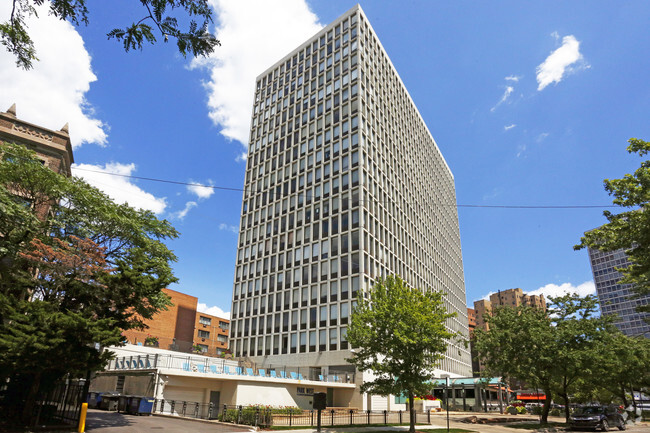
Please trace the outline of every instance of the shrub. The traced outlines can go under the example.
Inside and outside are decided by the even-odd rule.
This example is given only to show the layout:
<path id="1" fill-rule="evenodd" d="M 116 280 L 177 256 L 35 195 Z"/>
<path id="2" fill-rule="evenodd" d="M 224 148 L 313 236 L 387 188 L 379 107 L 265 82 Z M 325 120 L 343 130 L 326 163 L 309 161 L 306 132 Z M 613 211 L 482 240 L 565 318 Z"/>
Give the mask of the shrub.
<path id="1" fill-rule="evenodd" d="M 518 406 L 517 408 L 517 412 L 520 414 L 527 414 L 527 410 L 525 406 Z"/>
<path id="2" fill-rule="evenodd" d="M 551 415 L 549 416 L 561 416 L 561 414 L 560 409 L 556 408 L 552 409 L 549 414 Z"/>

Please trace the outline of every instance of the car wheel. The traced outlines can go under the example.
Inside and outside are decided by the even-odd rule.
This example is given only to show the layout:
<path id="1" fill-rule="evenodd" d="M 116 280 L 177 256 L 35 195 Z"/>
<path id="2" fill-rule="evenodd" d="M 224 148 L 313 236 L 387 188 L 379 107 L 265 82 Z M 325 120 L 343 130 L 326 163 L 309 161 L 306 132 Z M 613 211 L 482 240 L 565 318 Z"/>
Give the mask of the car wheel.
<path id="1" fill-rule="evenodd" d="M 607 420 L 602 420 L 601 425 L 601 429 L 603 432 L 607 432 L 609 430 L 609 426 Z"/>
<path id="2" fill-rule="evenodd" d="M 626 430 L 626 425 L 625 420 L 621 419 L 619 419 L 620 422 L 618 426 L 618 429 L 622 431 Z"/>

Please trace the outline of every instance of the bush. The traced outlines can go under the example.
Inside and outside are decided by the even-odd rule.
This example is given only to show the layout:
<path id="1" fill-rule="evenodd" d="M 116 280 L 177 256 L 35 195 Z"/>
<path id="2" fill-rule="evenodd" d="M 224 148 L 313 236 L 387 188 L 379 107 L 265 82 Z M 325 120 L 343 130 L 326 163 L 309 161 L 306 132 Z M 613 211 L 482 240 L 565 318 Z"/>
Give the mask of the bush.
<path id="1" fill-rule="evenodd" d="M 555 408 L 551 410 L 550 411 L 549 415 L 552 416 L 561 416 L 561 413 L 559 408 Z"/>
<path id="2" fill-rule="evenodd" d="M 527 414 L 527 410 L 525 406 L 518 406 L 517 408 L 517 412 L 520 414 Z"/>
<path id="3" fill-rule="evenodd" d="M 537 415 L 541 415 L 542 413 L 543 407 L 541 406 L 534 406 L 531 411 L 532 414 Z"/>

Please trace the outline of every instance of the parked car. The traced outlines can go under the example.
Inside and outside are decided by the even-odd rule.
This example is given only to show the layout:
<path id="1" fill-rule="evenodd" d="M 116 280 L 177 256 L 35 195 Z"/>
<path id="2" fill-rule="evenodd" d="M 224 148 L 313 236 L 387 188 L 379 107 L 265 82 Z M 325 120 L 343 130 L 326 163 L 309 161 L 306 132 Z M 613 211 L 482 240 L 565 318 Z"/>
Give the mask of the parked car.
<path id="1" fill-rule="evenodd" d="M 604 432 L 608 431 L 610 427 L 616 427 L 620 430 L 625 430 L 626 426 L 625 421 L 623 417 L 615 406 L 586 406 L 577 409 L 569 419 L 570 428 L 579 428 L 600 429 Z"/>

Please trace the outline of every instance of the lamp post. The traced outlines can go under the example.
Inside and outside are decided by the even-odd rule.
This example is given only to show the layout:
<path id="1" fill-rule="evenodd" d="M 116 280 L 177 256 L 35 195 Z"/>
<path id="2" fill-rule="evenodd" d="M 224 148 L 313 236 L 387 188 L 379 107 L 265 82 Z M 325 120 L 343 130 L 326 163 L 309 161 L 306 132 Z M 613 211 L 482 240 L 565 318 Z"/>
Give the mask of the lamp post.
<path id="1" fill-rule="evenodd" d="M 441 376 L 445 378 L 445 402 L 446 408 L 447 428 L 447 433 L 449 433 L 450 429 L 449 410 L 449 375 L 443 375 Z"/>

